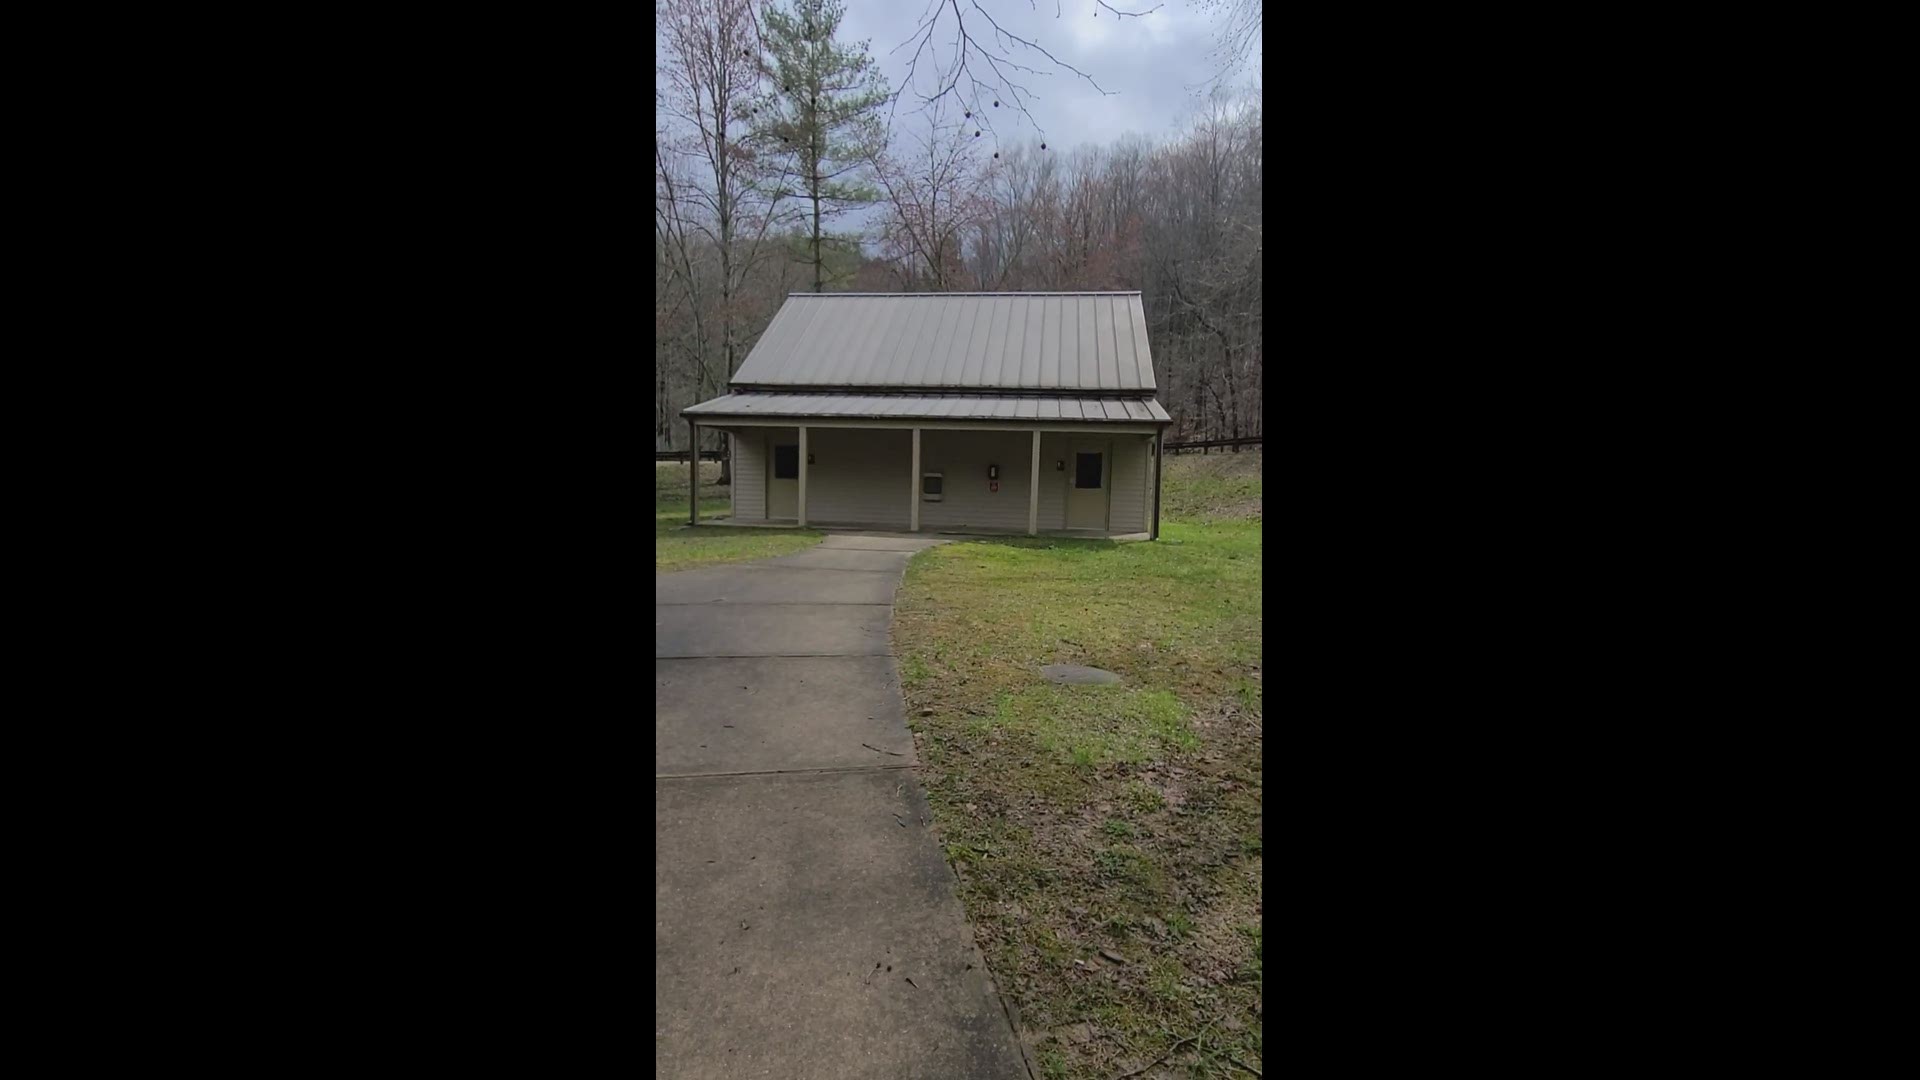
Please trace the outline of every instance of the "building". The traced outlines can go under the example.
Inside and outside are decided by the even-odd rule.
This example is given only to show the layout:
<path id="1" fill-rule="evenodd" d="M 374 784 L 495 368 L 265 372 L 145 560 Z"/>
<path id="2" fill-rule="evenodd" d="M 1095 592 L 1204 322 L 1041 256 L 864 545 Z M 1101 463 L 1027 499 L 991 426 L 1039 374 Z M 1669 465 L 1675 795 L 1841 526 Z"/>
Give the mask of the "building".
<path id="1" fill-rule="evenodd" d="M 729 433 L 733 525 L 847 526 L 902 530 L 1158 538 L 1159 447 L 1171 418 L 1159 402 L 1139 292 L 1071 293 L 791 294 L 733 377 L 729 394 L 682 410 L 697 438 L 697 428 L 718 428 Z M 698 506 L 690 491 L 690 521 L 698 522 Z"/>

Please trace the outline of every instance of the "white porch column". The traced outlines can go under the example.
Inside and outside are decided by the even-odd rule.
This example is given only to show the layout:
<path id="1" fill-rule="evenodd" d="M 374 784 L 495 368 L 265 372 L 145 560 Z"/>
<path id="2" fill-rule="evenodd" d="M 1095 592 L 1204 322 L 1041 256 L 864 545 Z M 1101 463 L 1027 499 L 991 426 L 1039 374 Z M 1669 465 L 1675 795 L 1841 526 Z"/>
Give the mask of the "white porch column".
<path id="1" fill-rule="evenodd" d="M 804 528 L 807 524 L 808 443 L 808 428 L 801 425 L 798 429 L 798 474 L 797 497 L 797 525 Z"/>
<path id="2" fill-rule="evenodd" d="M 1041 432 L 1037 429 L 1032 432 L 1031 447 L 1031 464 L 1030 475 L 1028 535 L 1037 535 L 1038 498 L 1040 471 Z"/>
<path id="3" fill-rule="evenodd" d="M 921 459 L 921 429 L 916 427 L 912 429 L 910 516 L 910 531 L 917 533 L 920 529 L 920 511 Z"/>

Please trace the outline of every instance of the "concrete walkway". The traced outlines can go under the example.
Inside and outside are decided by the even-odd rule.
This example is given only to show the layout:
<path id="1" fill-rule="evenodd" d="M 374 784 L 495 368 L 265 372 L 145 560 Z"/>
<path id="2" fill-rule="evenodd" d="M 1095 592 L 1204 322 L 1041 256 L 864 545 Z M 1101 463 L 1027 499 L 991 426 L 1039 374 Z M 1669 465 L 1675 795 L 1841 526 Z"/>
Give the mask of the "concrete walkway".
<path id="1" fill-rule="evenodd" d="M 753 563 L 656 576 L 656 1067 L 658 1076 L 686 1080 L 768 1076 L 817 1080 L 1026 1080 L 1029 1074 L 954 893 L 952 875 L 932 835 L 888 640 L 892 596 L 912 553 L 942 541 L 919 537 L 837 534 L 798 554 Z"/>

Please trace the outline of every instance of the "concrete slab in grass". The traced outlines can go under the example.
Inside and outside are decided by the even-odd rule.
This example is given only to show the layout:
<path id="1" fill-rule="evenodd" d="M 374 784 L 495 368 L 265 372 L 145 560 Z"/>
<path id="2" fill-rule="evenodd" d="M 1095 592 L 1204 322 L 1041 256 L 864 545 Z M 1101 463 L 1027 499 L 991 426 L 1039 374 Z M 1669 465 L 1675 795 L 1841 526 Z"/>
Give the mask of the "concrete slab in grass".
<path id="1" fill-rule="evenodd" d="M 765 657 L 730 659 L 656 659 L 656 776 L 910 765 L 915 762 L 913 743 L 905 724 L 894 665 L 890 656 L 863 657 Z"/>
<path id="2" fill-rule="evenodd" d="M 887 571 L 897 574 L 904 569 L 913 552 L 892 550 L 829 549 L 822 545 L 798 553 L 764 561 L 761 565 L 766 567 L 785 566 L 835 570 Z"/>
<path id="3" fill-rule="evenodd" d="M 935 538 L 925 538 L 849 534 L 845 535 L 828 535 L 817 549 L 836 550 L 863 550 L 916 552 L 948 541 Z"/>
<path id="4" fill-rule="evenodd" d="M 888 655 L 888 627 L 891 608 L 883 605 L 815 604 L 762 605 L 709 604 L 705 605 L 656 607 L 656 657 L 745 656 L 794 655 L 812 656 L 833 655 L 860 656 Z"/>
<path id="5" fill-rule="evenodd" d="M 805 567 L 750 565 L 656 575 L 656 604 L 747 603 L 787 604 L 791 603 L 890 604 L 899 578 L 897 571 L 819 573 Z"/>
<path id="6" fill-rule="evenodd" d="M 897 770 L 656 780 L 656 1073 L 685 1080 L 767 1076 L 878 1080 L 1020 1080 L 1028 1073 L 956 898 L 950 872 L 927 825 L 928 812 L 916 784 Z"/>
<path id="7" fill-rule="evenodd" d="M 1110 671 L 1094 667 L 1068 664 L 1043 665 L 1039 670 L 1048 681 L 1061 684 L 1088 685 L 1119 684 L 1122 680 L 1118 675 Z"/>

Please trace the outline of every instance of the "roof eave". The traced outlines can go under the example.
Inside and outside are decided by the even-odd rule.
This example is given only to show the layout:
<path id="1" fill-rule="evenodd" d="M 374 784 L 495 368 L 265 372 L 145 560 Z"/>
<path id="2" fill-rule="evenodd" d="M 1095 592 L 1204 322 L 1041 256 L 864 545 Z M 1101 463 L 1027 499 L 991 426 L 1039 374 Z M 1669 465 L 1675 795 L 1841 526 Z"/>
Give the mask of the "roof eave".
<path id="1" fill-rule="evenodd" d="M 842 385 L 759 383 L 728 383 L 728 393 L 828 394 L 923 396 L 937 395 L 1084 398 L 1092 397 L 1157 398 L 1157 386 L 1094 389 L 1057 387 L 938 385 Z"/>

